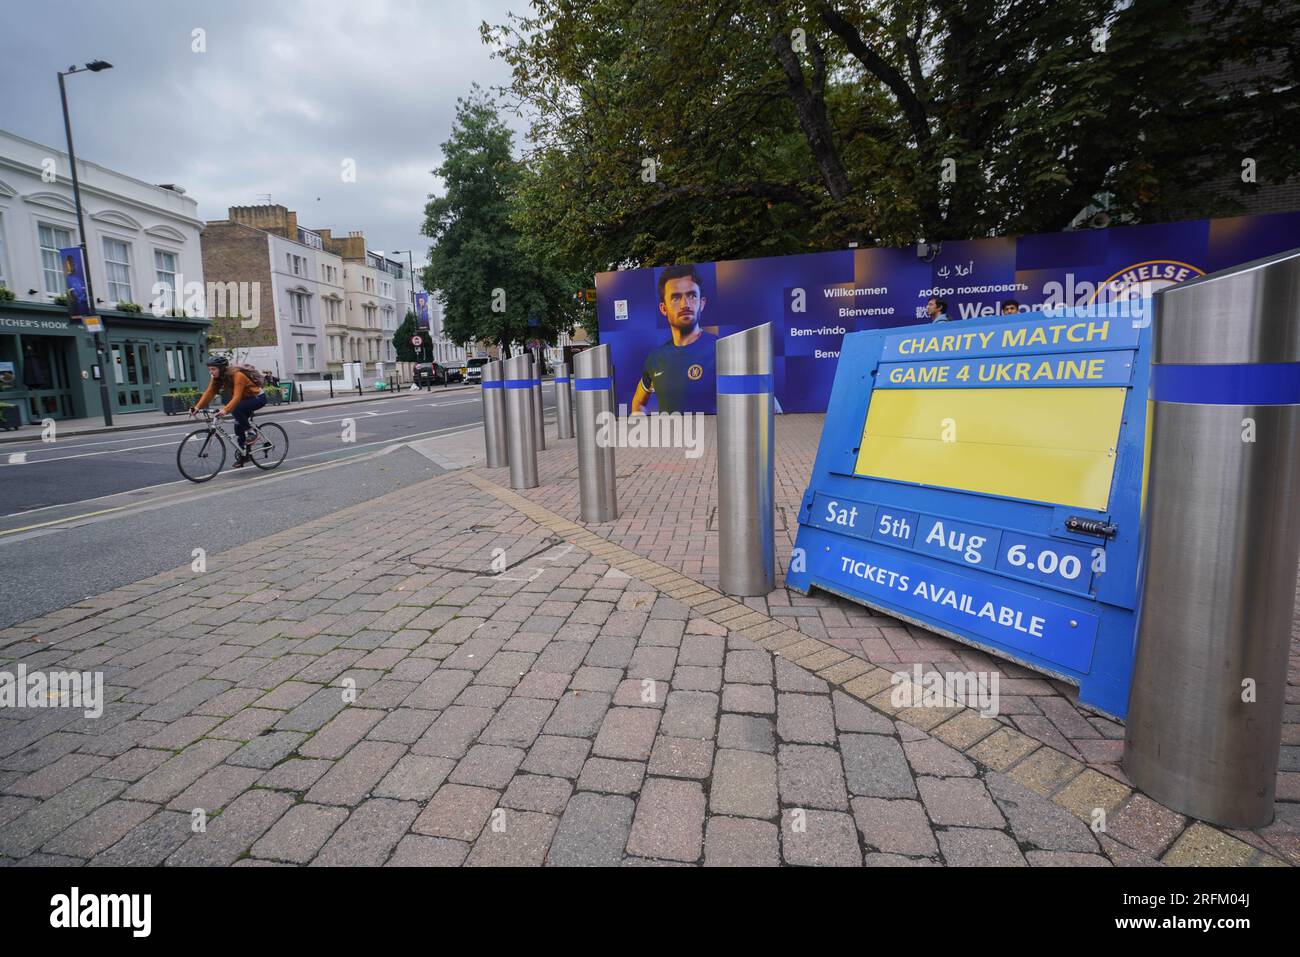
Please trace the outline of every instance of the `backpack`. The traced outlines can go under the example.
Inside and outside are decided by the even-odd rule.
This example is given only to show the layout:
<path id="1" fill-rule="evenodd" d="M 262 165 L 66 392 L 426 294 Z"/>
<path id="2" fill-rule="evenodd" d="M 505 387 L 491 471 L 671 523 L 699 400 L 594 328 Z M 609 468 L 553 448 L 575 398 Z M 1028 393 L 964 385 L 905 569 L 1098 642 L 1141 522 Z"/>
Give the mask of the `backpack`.
<path id="1" fill-rule="evenodd" d="M 243 363 L 231 365 L 232 374 L 236 371 L 243 373 L 250 381 L 255 386 L 262 387 L 264 383 L 262 374 L 254 365 Z"/>

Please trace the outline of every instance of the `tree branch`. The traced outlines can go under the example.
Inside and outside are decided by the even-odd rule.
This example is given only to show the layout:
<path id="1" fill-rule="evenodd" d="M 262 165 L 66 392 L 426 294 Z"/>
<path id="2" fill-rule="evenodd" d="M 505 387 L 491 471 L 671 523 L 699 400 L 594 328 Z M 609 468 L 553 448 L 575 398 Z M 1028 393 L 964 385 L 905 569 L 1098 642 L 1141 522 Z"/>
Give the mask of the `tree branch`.
<path id="1" fill-rule="evenodd" d="M 849 193 L 848 177 L 833 140 L 825 105 L 824 94 L 826 74 L 824 56 L 819 45 L 813 43 L 814 74 L 812 91 L 806 87 L 802 68 L 792 48 L 789 35 L 782 29 L 778 29 L 771 38 L 770 46 L 785 74 L 790 98 L 801 127 L 828 191 L 836 202 L 842 201 Z"/>

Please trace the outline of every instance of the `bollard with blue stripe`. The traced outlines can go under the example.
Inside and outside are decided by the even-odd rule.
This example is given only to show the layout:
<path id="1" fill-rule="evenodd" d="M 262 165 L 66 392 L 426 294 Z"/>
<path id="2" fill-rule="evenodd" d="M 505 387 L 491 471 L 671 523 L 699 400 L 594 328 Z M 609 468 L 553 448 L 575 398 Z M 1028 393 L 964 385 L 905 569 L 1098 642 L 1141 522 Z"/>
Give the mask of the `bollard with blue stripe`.
<path id="1" fill-rule="evenodd" d="M 501 468 L 506 466 L 509 460 L 506 419 L 506 400 L 504 386 L 502 364 L 500 360 L 485 363 L 482 370 L 482 397 L 486 452 L 486 463 L 488 468 Z"/>
<path id="2" fill-rule="evenodd" d="M 557 439 L 573 439 L 573 424 L 571 394 L 569 386 L 570 377 L 567 363 L 561 363 L 557 365 L 554 379 L 556 402 L 557 426 Z"/>
<path id="3" fill-rule="evenodd" d="M 1143 521 L 1145 538 L 1136 650 L 1126 726 L 1124 770 L 1137 786 L 1167 807 L 1226 827 L 1258 828 L 1272 821 L 1286 692 L 1300 537 L 1300 252 L 1292 250 L 1157 291 L 1150 384 L 1151 427 Z"/>
<path id="4" fill-rule="evenodd" d="M 541 385 L 542 363 L 541 350 L 532 348 L 529 352 L 532 362 L 532 380 L 531 387 L 535 425 L 536 442 L 538 450 L 545 450 L 544 406 Z"/>
<path id="5" fill-rule="evenodd" d="M 614 400 L 610 346 L 604 343 L 574 355 L 574 391 L 579 473 L 580 513 L 582 522 L 597 523 L 612 521 L 618 516 L 616 489 L 614 436 Z"/>
<path id="6" fill-rule="evenodd" d="M 774 552 L 774 416 L 771 323 L 766 323 L 717 340 L 716 386 L 717 394 L 719 581 L 723 593 L 739 596 L 766 596 L 775 587 Z"/>
<path id="7" fill-rule="evenodd" d="M 503 386 L 505 396 L 510 483 L 511 488 L 519 489 L 533 488 L 539 486 L 537 461 L 536 422 L 532 406 L 532 357 L 525 353 L 505 360 Z"/>

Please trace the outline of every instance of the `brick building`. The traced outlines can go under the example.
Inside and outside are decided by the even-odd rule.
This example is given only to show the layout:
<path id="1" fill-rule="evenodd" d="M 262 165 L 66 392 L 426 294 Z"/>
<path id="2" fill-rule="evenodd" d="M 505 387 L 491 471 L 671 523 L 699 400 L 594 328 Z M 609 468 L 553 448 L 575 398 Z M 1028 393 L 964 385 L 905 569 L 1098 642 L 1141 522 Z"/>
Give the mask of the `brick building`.
<path id="1" fill-rule="evenodd" d="M 344 321 L 344 262 L 326 247 L 323 235 L 298 225 L 296 213 L 279 204 L 229 207 L 227 220 L 210 221 L 204 234 L 203 257 L 205 272 L 211 282 L 256 284 L 260 308 L 256 322 L 234 316 L 214 317 L 215 348 L 232 354 L 239 361 L 248 361 L 283 378 L 300 381 L 320 379 L 326 370 L 326 327 Z"/>

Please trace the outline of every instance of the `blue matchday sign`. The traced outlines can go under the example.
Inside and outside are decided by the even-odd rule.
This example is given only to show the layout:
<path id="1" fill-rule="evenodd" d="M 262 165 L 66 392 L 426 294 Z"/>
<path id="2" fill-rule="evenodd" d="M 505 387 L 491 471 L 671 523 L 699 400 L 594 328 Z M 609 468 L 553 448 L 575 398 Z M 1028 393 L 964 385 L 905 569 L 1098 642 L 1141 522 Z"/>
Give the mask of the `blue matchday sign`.
<path id="1" fill-rule="evenodd" d="M 804 593 L 818 587 L 1079 685 L 1081 703 L 1122 719 L 1126 711 L 1133 652 L 1149 361 L 1149 299 L 1124 304 L 1049 310 L 1031 321 L 990 319 L 846 334 L 812 478 L 802 503 L 787 585 Z"/>

